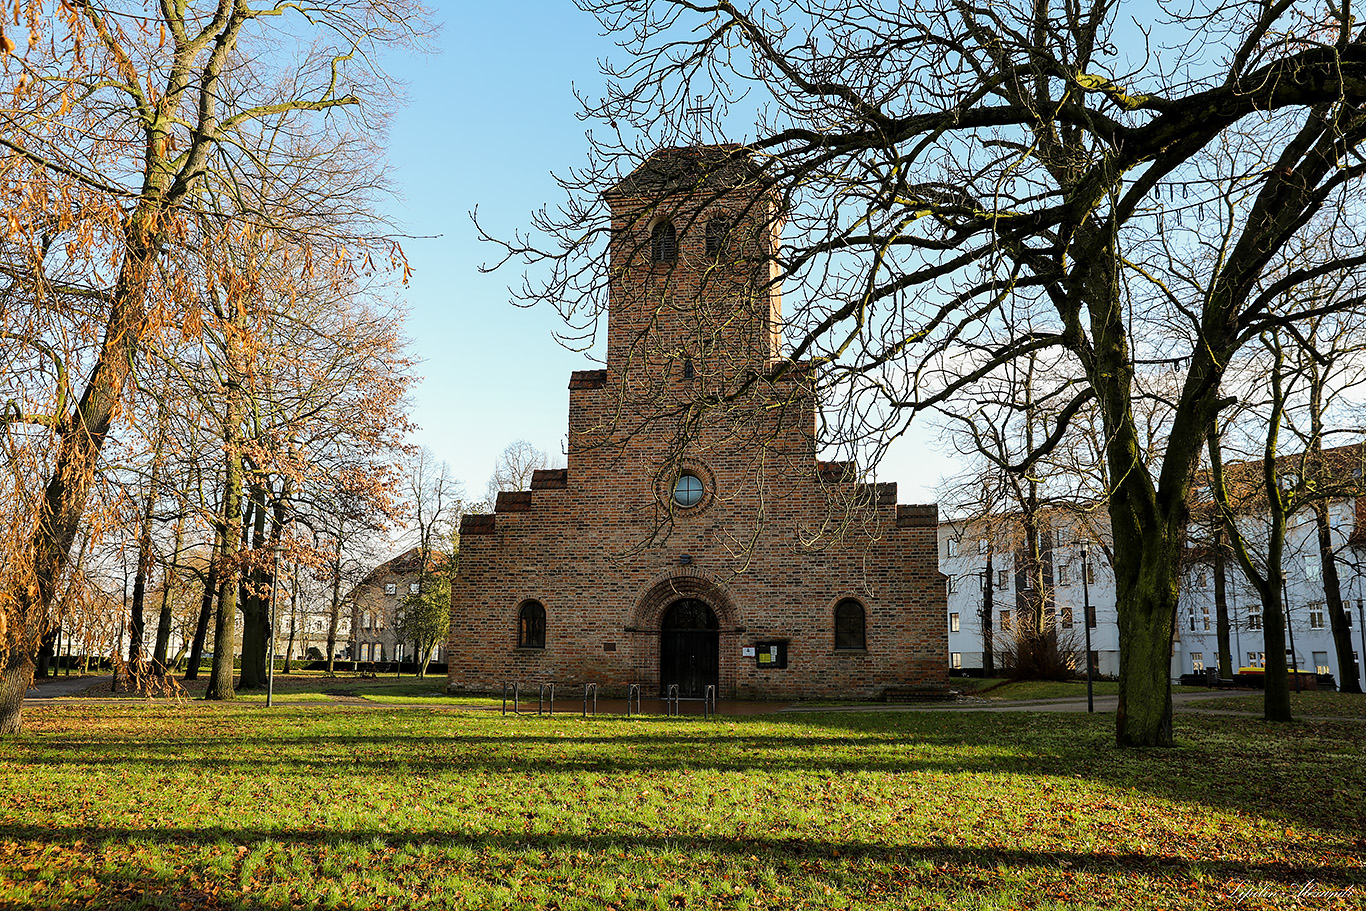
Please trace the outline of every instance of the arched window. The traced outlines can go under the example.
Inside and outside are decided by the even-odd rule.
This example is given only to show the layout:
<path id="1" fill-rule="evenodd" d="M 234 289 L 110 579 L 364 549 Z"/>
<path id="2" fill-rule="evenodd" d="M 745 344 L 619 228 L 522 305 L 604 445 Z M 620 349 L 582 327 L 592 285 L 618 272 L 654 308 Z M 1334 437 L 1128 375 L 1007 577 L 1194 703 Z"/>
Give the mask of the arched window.
<path id="1" fill-rule="evenodd" d="M 546 613 L 544 608 L 538 601 L 527 601 L 520 607 L 518 622 L 518 648 L 525 648 L 544 649 L 546 638 Z"/>
<path id="2" fill-rule="evenodd" d="M 655 225 L 652 231 L 651 240 L 651 254 L 652 262 L 659 263 L 673 262 L 677 260 L 678 252 L 678 246 L 676 229 L 670 221 L 664 220 Z"/>
<path id="3" fill-rule="evenodd" d="M 728 220 L 721 218 L 713 218 L 706 223 L 705 230 L 705 251 L 707 256 L 715 256 L 722 252 L 730 226 Z"/>
<path id="4" fill-rule="evenodd" d="M 835 638 L 834 649 L 861 650 L 866 649 L 865 612 L 864 608 L 857 600 L 845 599 L 836 604 L 834 618 Z"/>

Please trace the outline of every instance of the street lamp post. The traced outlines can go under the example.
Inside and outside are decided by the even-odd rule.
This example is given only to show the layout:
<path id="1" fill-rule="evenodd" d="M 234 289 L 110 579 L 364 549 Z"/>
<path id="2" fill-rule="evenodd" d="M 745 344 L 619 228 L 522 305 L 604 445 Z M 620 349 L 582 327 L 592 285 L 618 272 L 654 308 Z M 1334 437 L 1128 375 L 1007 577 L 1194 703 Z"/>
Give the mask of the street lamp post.
<path id="1" fill-rule="evenodd" d="M 1080 543 L 1081 561 L 1081 571 L 1083 587 L 1083 622 L 1085 633 L 1087 696 L 1088 713 L 1094 713 L 1092 654 L 1088 569 L 1088 551 L 1085 541 Z"/>
<path id="2" fill-rule="evenodd" d="M 266 705 L 270 708 L 273 704 L 273 675 L 275 655 L 275 624 L 277 580 L 276 573 L 278 566 L 278 554 L 272 554 L 271 588 L 269 602 L 268 629 L 268 661 L 267 676 L 268 684 Z"/>
<path id="3" fill-rule="evenodd" d="M 1358 600 L 1359 622 L 1359 631 L 1362 641 L 1362 650 L 1359 654 L 1356 664 L 1356 669 L 1359 675 L 1363 667 L 1363 662 L 1362 658 L 1366 656 L 1366 606 L 1366 602 L 1359 598 Z M 1363 680 L 1363 689 L 1366 690 L 1366 680 Z"/>
<path id="4" fill-rule="evenodd" d="M 1288 592 L 1284 570 L 1282 570 L 1283 611 L 1285 615 L 1286 627 L 1288 631 L 1290 645 L 1292 673 L 1295 681 L 1295 691 L 1300 693 L 1301 687 L 1298 672 L 1297 654 L 1295 647 Z"/>

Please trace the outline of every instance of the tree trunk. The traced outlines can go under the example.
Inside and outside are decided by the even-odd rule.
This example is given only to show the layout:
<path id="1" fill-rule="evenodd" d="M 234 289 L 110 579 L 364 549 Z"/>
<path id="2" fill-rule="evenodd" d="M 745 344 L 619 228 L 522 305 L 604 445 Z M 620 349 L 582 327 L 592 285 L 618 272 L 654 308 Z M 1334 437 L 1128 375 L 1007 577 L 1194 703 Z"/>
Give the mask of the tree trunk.
<path id="1" fill-rule="evenodd" d="M 1115 567 L 1119 637 L 1125 647 L 1120 649 L 1119 696 L 1116 720 L 1116 739 L 1119 746 L 1170 746 L 1174 743 L 1170 678 L 1171 653 L 1177 607 L 1179 542 L 1155 529 L 1144 547 L 1130 560 L 1124 559 L 1135 552 L 1133 548 L 1115 547 Z"/>
<path id="2" fill-rule="evenodd" d="M 59 628 L 55 627 L 45 634 L 40 641 L 35 672 L 35 677 L 39 679 L 45 679 L 55 675 L 50 674 L 53 663 Z"/>
<path id="3" fill-rule="evenodd" d="M 994 634 L 993 630 L 994 616 L 993 593 L 993 569 L 992 550 L 988 548 L 982 593 L 982 607 L 980 611 L 980 622 L 983 650 L 983 673 L 985 677 L 993 677 L 995 672 L 994 661 Z"/>
<path id="4" fill-rule="evenodd" d="M 16 647 L 23 656 L 6 665 L 4 680 L 32 673 L 31 649 L 46 631 L 52 605 L 88 500 L 105 440 L 124 395 L 125 384 L 149 320 L 145 308 L 146 283 L 153 266 L 162 231 L 160 213 L 144 202 L 135 209 L 126 222 L 124 253 L 101 348 L 80 399 L 66 429 L 62 430 L 53 469 L 38 508 L 24 564 L 15 568 L 14 575 L 31 583 L 16 585 L 9 618 L 12 656 Z M 0 734 L 21 731 L 22 692 L 17 699 L 0 696 Z"/>
<path id="5" fill-rule="evenodd" d="M 0 672 L 0 735 L 19 733 L 22 729 L 22 705 L 25 694 L 32 681 L 35 668 L 33 663 L 13 648 L 10 652 L 10 660 Z"/>
<path id="6" fill-rule="evenodd" d="M 297 564 L 293 574 L 291 590 L 290 607 L 290 623 L 288 641 L 284 660 L 283 673 L 289 674 L 291 669 L 291 662 L 295 641 L 297 625 L 299 588 Z"/>
<path id="7" fill-rule="evenodd" d="M 1216 612 L 1217 655 L 1219 677 L 1230 680 L 1233 676 L 1233 668 L 1230 637 L 1231 631 L 1227 600 L 1227 580 L 1224 548 L 1221 525 L 1216 522 L 1213 532 L 1213 559 L 1214 593 Z"/>
<path id="8" fill-rule="evenodd" d="M 242 622 L 242 651 L 240 689 L 258 689 L 267 686 L 266 666 L 268 611 L 268 601 L 264 594 L 268 571 L 256 564 L 244 577 L 239 593 Z M 258 484 L 251 484 L 248 526 L 251 531 L 251 549 L 258 556 L 265 552 L 265 527 L 266 513 L 264 488 Z"/>
<path id="9" fill-rule="evenodd" d="M 172 553 L 163 574 L 162 594 L 153 659 L 153 671 L 159 676 L 164 676 L 167 672 L 167 654 L 172 623 L 172 611 L 170 601 L 170 591 L 176 576 L 177 560 L 183 544 L 183 534 L 185 514 L 183 502 L 179 502 L 180 511 L 177 517 L 176 528 Z"/>
<path id="10" fill-rule="evenodd" d="M 329 675 L 335 673 L 335 654 L 338 635 L 340 615 L 341 554 L 342 548 L 341 536 L 339 527 L 334 558 L 332 596 L 327 642 L 327 671 Z"/>
<path id="11" fill-rule="evenodd" d="M 1293 720 L 1290 702 L 1290 686 L 1286 656 L 1286 620 L 1281 597 L 1280 583 L 1278 575 L 1274 575 L 1261 593 L 1263 604 L 1263 637 L 1266 660 L 1264 679 L 1264 720 L 1289 722 Z M 1272 565 L 1279 566 L 1279 561 Z"/>
<path id="12" fill-rule="evenodd" d="M 224 427 L 226 462 L 222 520 L 223 558 L 221 562 L 212 670 L 206 698 L 213 700 L 229 700 L 234 698 L 233 678 L 234 626 L 237 610 L 237 597 L 240 567 L 243 497 L 243 471 L 239 440 L 240 402 L 239 373 L 230 367 L 227 393 L 228 401 Z M 233 368 L 238 365 L 232 358 Z"/>
<path id="13" fill-rule="evenodd" d="M 1334 642 L 1339 672 L 1338 687 L 1341 692 L 1361 693 L 1361 689 L 1351 639 L 1351 633 L 1341 595 L 1340 577 L 1337 571 L 1329 519 L 1329 506 L 1325 499 L 1317 499 L 1313 505 L 1316 524 L 1325 600 Z"/>
<path id="14" fill-rule="evenodd" d="M 192 680 L 198 678 L 209 623 L 213 616 L 213 608 L 218 580 L 220 562 L 223 558 L 223 540 L 221 526 L 216 532 L 214 544 L 211 549 L 210 562 L 201 597 L 201 606 L 191 647 L 184 680 Z"/>

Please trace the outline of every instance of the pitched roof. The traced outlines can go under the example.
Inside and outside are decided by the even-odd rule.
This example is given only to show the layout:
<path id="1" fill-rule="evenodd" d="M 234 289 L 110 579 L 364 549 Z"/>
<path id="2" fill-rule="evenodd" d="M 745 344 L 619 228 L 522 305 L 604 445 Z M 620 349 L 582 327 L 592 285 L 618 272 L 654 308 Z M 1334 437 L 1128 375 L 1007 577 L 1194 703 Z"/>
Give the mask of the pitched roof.
<path id="1" fill-rule="evenodd" d="M 604 193 L 604 197 L 657 197 L 675 194 L 687 194 L 703 187 L 715 190 L 729 190 L 748 185 L 756 187 L 763 172 L 748 149 L 737 144 L 723 144 L 664 148 L 655 152 L 628 175 Z"/>

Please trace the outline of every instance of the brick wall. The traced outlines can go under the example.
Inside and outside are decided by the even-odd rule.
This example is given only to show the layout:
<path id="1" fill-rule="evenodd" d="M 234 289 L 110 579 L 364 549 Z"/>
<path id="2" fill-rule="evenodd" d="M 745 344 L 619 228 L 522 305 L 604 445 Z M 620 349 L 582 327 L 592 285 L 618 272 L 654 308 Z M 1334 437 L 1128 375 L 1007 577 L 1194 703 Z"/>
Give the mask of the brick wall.
<path id="1" fill-rule="evenodd" d="M 448 653 L 450 687 L 458 691 L 492 691 L 506 682 L 598 683 L 611 692 L 639 682 L 652 692 L 659 682 L 660 618 L 680 598 L 697 598 L 713 609 L 719 623 L 721 697 L 876 696 L 890 688 L 947 683 L 946 593 L 937 558 L 937 510 L 932 506 L 897 506 L 894 485 L 858 485 L 853 468 L 817 463 L 815 443 L 816 406 L 806 365 L 782 364 L 776 348 L 780 295 L 770 280 L 779 219 L 768 200 L 740 180 L 700 192 L 700 203 L 609 193 L 616 220 L 607 367 L 574 373 L 570 381 L 568 466 L 563 471 L 539 472 L 529 493 L 500 497 L 494 517 L 470 516 L 462 523 L 460 570 L 452 591 L 452 622 Z M 866 610 L 866 650 L 835 650 L 834 606 L 844 598 L 856 598 Z M 518 649 L 518 609 L 527 600 L 539 601 L 547 613 L 545 648 Z M 649 233 L 660 217 L 672 218 L 679 233 L 679 257 L 675 263 L 651 263 Z M 762 640 L 787 640 L 787 668 L 761 668 L 741 650 Z M 681 470 L 703 480 L 703 501 L 689 509 L 676 506 L 670 493 Z M 706 256 L 704 225 L 723 214 L 730 226 L 725 250 Z"/>

